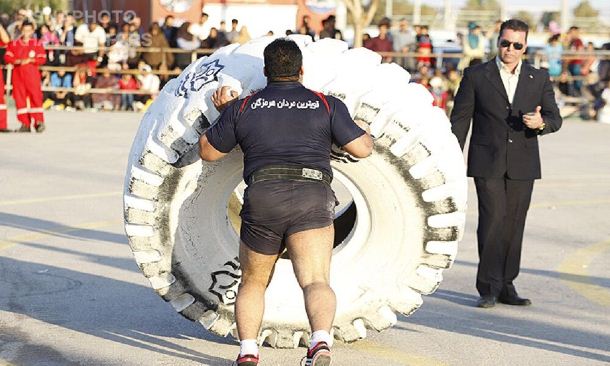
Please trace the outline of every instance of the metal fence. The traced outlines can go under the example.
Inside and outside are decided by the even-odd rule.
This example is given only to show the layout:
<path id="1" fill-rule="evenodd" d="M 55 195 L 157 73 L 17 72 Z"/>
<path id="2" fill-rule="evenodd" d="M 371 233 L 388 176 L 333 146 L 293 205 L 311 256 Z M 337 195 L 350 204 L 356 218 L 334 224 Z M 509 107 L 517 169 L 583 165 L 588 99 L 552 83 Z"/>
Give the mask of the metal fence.
<path id="1" fill-rule="evenodd" d="M 424 57 L 436 60 L 438 65 L 442 65 L 444 59 L 461 59 L 464 55 L 461 53 L 443 53 L 421 54 L 417 52 L 380 52 L 379 54 L 385 58 L 391 58 L 394 62 L 401 63 L 402 61 L 411 60 Z M 205 49 L 187 50 L 172 48 L 137 47 L 132 49 L 136 52 L 141 53 L 148 52 L 182 54 L 190 54 L 191 62 L 204 55 L 210 55 L 216 50 L 212 49 Z M 610 51 L 598 51 L 592 52 L 577 52 L 567 51 L 563 53 L 562 60 L 564 63 L 573 60 L 594 57 L 599 60 L 610 60 Z M 139 90 L 132 90 L 124 91 L 116 89 L 100 88 L 91 88 L 86 91 L 92 94 L 98 93 L 111 94 L 152 94 L 151 92 Z M 143 72 L 136 69 L 123 69 L 117 70 L 105 68 L 95 68 L 96 73 L 110 72 L 112 74 L 128 74 L 137 75 Z M 536 67 L 540 67 L 546 56 L 542 50 L 525 57 Z M 40 66 L 40 71 L 58 71 L 75 72 L 79 66 L 46 66 Z M 7 75 L 5 82 L 5 92 L 8 96 L 12 87 L 12 65 L 1 65 L 0 67 L 6 69 Z M 45 51 L 84 51 L 84 47 L 52 46 L 46 46 Z M 161 76 L 174 77 L 180 74 L 182 70 L 152 70 L 151 73 Z M 56 92 L 61 91 L 74 92 L 77 88 L 62 88 L 45 86 L 42 91 Z M 111 51 L 110 47 L 100 47 L 99 50 L 106 52 Z M 572 76 L 572 80 L 580 80 L 584 78 L 583 76 Z"/>

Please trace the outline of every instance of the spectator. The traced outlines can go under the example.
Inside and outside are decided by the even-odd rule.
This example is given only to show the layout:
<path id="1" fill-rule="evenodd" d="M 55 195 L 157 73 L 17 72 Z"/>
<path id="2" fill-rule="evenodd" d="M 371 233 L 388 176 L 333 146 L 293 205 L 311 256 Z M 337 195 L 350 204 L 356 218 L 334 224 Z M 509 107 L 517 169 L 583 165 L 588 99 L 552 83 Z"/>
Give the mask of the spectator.
<path id="1" fill-rule="evenodd" d="M 60 30 L 64 23 L 66 18 L 66 14 L 62 11 L 57 11 L 54 17 L 51 18 L 49 24 L 51 31 L 55 32 L 58 37 L 58 39 L 61 35 Z"/>
<path id="2" fill-rule="evenodd" d="M 598 121 L 602 123 L 610 124 L 610 82 L 606 82 L 606 85 L 601 95 L 602 102 L 602 106 L 598 112 Z"/>
<path id="3" fill-rule="evenodd" d="M 73 81 L 73 85 L 75 90 L 74 95 L 74 104 L 77 109 L 82 110 L 88 109 L 93 107 L 91 93 L 90 95 L 89 91 L 95 83 L 95 80 L 89 68 L 85 65 L 79 65 L 74 76 Z"/>
<path id="4" fill-rule="evenodd" d="M 133 25 L 128 24 L 124 24 L 121 29 L 122 31 L 118 36 L 118 38 L 123 45 L 123 47 L 126 47 L 128 55 L 127 64 L 129 68 L 136 68 L 140 58 L 140 54 L 137 50 L 141 45 L 140 41 L 140 37 L 138 33 L 133 30 Z"/>
<path id="5" fill-rule="evenodd" d="M 117 25 L 112 22 L 111 21 L 110 13 L 108 12 L 101 12 L 99 19 L 100 25 L 99 23 L 100 26 L 105 32 L 108 36 L 110 27 L 114 26 L 116 29 Z"/>
<path id="6" fill-rule="evenodd" d="M 52 100 L 52 104 L 59 110 L 63 110 L 69 107 L 73 107 L 74 103 L 74 94 L 70 91 L 55 91 L 53 92 L 47 92 L 49 93 L 48 97 Z M 51 74 L 50 82 L 50 86 L 56 88 L 73 88 L 72 78 L 72 74 L 68 73 L 64 70 L 59 70 Z"/>
<path id="7" fill-rule="evenodd" d="M 171 48 L 175 48 L 177 47 L 176 40 L 178 28 L 174 26 L 174 18 L 172 15 L 168 15 L 165 19 L 162 27 L 163 33 L 165 37 Z"/>
<path id="8" fill-rule="evenodd" d="M 110 111 L 115 110 L 119 104 L 119 96 L 115 92 L 118 88 L 118 81 L 116 77 L 112 75 L 108 69 L 106 69 L 101 76 L 98 77 L 95 82 L 95 88 L 100 89 L 107 89 L 108 93 L 93 93 L 92 98 L 94 108 L 101 110 Z"/>
<path id="9" fill-rule="evenodd" d="M 219 25 L 218 32 L 219 36 L 223 37 L 226 41 L 227 39 L 227 35 L 226 22 L 223 20 L 222 20 Z"/>
<path id="10" fill-rule="evenodd" d="M 200 48 L 200 41 L 195 37 L 188 31 L 189 27 L 191 26 L 189 22 L 184 22 L 178 30 L 176 41 L 178 48 L 185 50 L 191 51 Z M 175 56 L 175 62 L 176 66 L 182 69 L 186 68 L 191 62 L 191 53 L 177 53 Z"/>
<path id="11" fill-rule="evenodd" d="M 210 30 L 209 36 L 201 43 L 201 48 L 212 49 L 216 49 L 224 46 L 228 44 L 227 39 L 221 36 L 221 35 L 216 28 L 212 27 Z"/>
<path id="12" fill-rule="evenodd" d="M 463 56 L 458 65 L 458 70 L 463 70 L 467 67 L 482 63 L 483 59 L 485 56 L 485 45 L 486 41 L 484 37 L 481 33 L 481 29 L 475 22 L 469 22 L 468 27 L 469 31 L 463 42 Z"/>
<path id="13" fill-rule="evenodd" d="M 118 30 L 117 26 L 113 25 L 110 25 L 108 29 L 107 28 L 105 47 L 109 47 L 113 46 L 116 42 L 118 37 Z"/>
<path id="14" fill-rule="evenodd" d="M 303 35 L 307 35 L 311 37 L 312 41 L 315 41 L 315 35 L 303 24 L 298 28 L 297 33 L 298 34 Z"/>
<path id="15" fill-rule="evenodd" d="M 48 25 L 42 24 L 39 28 L 38 32 L 39 34 L 39 39 L 43 46 L 57 46 L 61 43 L 55 32 L 51 31 Z M 46 50 L 47 62 L 48 65 L 57 65 L 59 62 L 59 50 Z"/>
<path id="16" fill-rule="evenodd" d="M 243 44 L 251 40 L 251 37 L 248 30 L 246 26 L 242 26 L 240 30 L 239 35 L 237 38 L 237 43 L 242 44 Z"/>
<path id="17" fill-rule="evenodd" d="M 268 36 L 273 36 L 274 34 L 275 33 L 271 30 L 270 30 L 265 34 Z"/>
<path id="18" fill-rule="evenodd" d="M 125 111 L 130 110 L 134 110 L 134 103 L 135 99 L 133 93 L 129 93 L 129 91 L 138 91 L 138 85 L 136 79 L 134 79 L 132 75 L 127 73 L 122 75 L 122 76 L 118 83 L 120 90 L 125 93 L 121 93 L 121 98 L 120 109 Z"/>
<path id="19" fill-rule="evenodd" d="M 142 74 L 137 75 L 137 79 L 140 85 L 140 91 L 147 93 L 145 94 L 140 94 L 135 103 L 134 108 L 137 111 L 143 111 L 148 108 L 148 107 L 156 97 L 158 95 L 160 88 L 160 80 L 158 76 L 152 73 L 152 69 L 150 65 L 143 64 L 139 68 Z"/>
<path id="20" fill-rule="evenodd" d="M 363 45 L 366 41 L 367 43 L 371 38 L 370 34 L 368 33 L 363 33 L 362 38 Z"/>
<path id="21" fill-rule="evenodd" d="M 498 47 L 497 42 L 499 37 L 500 31 L 500 29 L 502 22 L 501 20 L 497 20 L 495 21 L 493 29 L 488 32 L 488 36 L 489 56 L 490 59 L 494 57 L 498 54 Z"/>
<path id="22" fill-rule="evenodd" d="M 584 44 L 580 38 L 580 31 L 578 27 L 574 26 L 569 28 L 567 41 L 569 50 L 573 52 L 582 52 L 584 49 Z M 584 60 L 578 57 L 579 58 L 573 58 L 568 64 L 568 70 L 572 76 L 577 78 L 581 76 L 582 67 Z M 582 81 L 575 78 L 574 83 L 574 89 L 575 93 L 579 96 L 581 95 Z"/>
<path id="23" fill-rule="evenodd" d="M 379 35 L 370 39 L 365 44 L 364 42 L 364 47 L 376 52 L 393 52 L 393 45 L 391 41 L 388 36 L 388 29 L 389 27 L 387 23 L 380 23 L 378 26 L 379 31 Z M 393 57 L 389 56 L 384 56 L 382 60 L 385 62 L 391 62 Z"/>
<path id="24" fill-rule="evenodd" d="M 416 36 L 417 48 L 418 57 L 416 59 L 418 68 L 423 65 L 433 66 L 433 61 L 431 56 L 433 49 L 432 42 L 430 37 L 428 33 L 428 26 L 424 25 L 420 27 L 420 32 L 418 36 Z"/>
<path id="25" fill-rule="evenodd" d="M 75 44 L 75 38 L 76 28 L 74 25 L 74 18 L 72 14 L 67 14 L 65 18 L 64 22 L 61 26 L 57 31 L 59 38 L 61 44 L 68 47 L 73 47 Z M 71 50 L 69 51 L 61 51 L 59 55 L 59 63 L 64 65 L 71 66 L 77 64 L 83 52 L 79 50 Z"/>
<path id="26" fill-rule="evenodd" d="M 560 76 L 563 70 L 562 61 L 563 48 L 560 42 L 560 34 L 556 34 L 550 37 L 545 48 L 545 56 L 547 64 L 548 71 L 550 76 L 554 78 Z"/>
<path id="27" fill-rule="evenodd" d="M 128 65 L 130 45 L 129 42 L 129 33 L 123 32 L 120 33 L 116 42 L 110 49 L 108 53 L 108 63 L 107 68 L 113 71 L 118 71 L 122 69 L 129 69 L 129 63 Z"/>
<path id="28" fill-rule="evenodd" d="M 327 38 L 331 38 L 340 40 L 344 40 L 343 39 L 341 31 L 336 29 L 336 18 L 334 15 L 330 15 L 324 20 L 322 22 L 323 29 L 320 33 L 320 39 Z"/>
<path id="29" fill-rule="evenodd" d="M 193 23 L 190 27 L 188 31 L 200 41 L 202 41 L 209 37 L 211 27 L 208 21 L 208 13 L 203 12 L 198 23 Z"/>
<path id="30" fill-rule="evenodd" d="M 581 71 L 581 75 L 585 76 L 590 75 L 593 70 L 597 69 L 597 60 L 595 56 L 595 48 L 593 42 L 588 42 L 585 51 L 586 56 L 583 60 Z"/>
<path id="31" fill-rule="evenodd" d="M 137 35 L 139 39 L 144 33 L 141 23 L 141 19 L 139 16 L 135 16 L 129 21 L 129 25 L 130 33 Z"/>
<path id="32" fill-rule="evenodd" d="M 399 22 L 398 29 L 392 33 L 393 48 L 394 52 L 398 52 L 402 53 L 406 55 L 409 51 L 415 51 L 415 37 L 413 33 L 409 28 L 408 22 L 406 18 L 402 18 Z M 410 67 L 407 57 L 402 57 L 396 62 L 406 68 Z"/>
<path id="33" fill-rule="evenodd" d="M 238 24 L 239 23 L 237 19 L 232 19 L 231 24 L 231 29 L 232 30 L 227 33 L 227 38 L 228 42 L 233 43 L 237 42 L 237 39 L 239 35 L 239 31 L 237 30 Z"/>
<path id="34" fill-rule="evenodd" d="M 557 84 L 558 88 L 562 95 L 567 96 L 577 96 L 577 92 L 574 90 L 574 86 L 573 81 L 568 71 L 566 70 L 565 70 L 560 74 L 559 79 Z"/>
<path id="35" fill-rule="evenodd" d="M 169 66 L 173 65 L 174 61 L 174 54 L 162 51 L 160 52 L 143 52 L 143 60 L 155 70 L 159 69 L 162 64 Z M 145 38 L 146 40 L 144 46 L 154 48 L 169 48 L 170 46 L 161 28 L 157 23 L 153 23 L 150 28 L 148 33 Z"/>
<path id="36" fill-rule="evenodd" d="M 300 26 L 298 27 L 297 32 L 297 33 L 305 35 L 309 35 L 312 39 L 313 40 L 315 40 L 315 32 L 311 29 L 310 20 L 310 16 L 306 14 L 307 15 L 303 15 Z"/>
<path id="37" fill-rule="evenodd" d="M 429 80 L 429 89 L 433 97 L 433 105 L 443 109 L 443 110 L 447 111 L 447 104 L 449 95 L 446 89 L 443 84 L 443 80 L 440 76 L 435 76 Z"/>
<path id="38" fill-rule="evenodd" d="M 86 62 L 90 70 L 94 70 L 97 64 L 101 63 L 103 59 L 104 51 L 99 48 L 105 46 L 106 38 L 106 32 L 96 23 L 91 23 L 89 24 L 82 24 L 77 29 L 74 37 L 75 41 L 80 43 L 83 47 L 84 62 Z"/>
<path id="39" fill-rule="evenodd" d="M 7 26 L 6 30 L 8 34 L 10 39 L 14 40 L 18 38 L 21 34 L 21 26 L 26 19 L 27 19 L 25 10 L 24 9 L 20 9 L 15 15 L 14 20 L 12 23 Z"/>

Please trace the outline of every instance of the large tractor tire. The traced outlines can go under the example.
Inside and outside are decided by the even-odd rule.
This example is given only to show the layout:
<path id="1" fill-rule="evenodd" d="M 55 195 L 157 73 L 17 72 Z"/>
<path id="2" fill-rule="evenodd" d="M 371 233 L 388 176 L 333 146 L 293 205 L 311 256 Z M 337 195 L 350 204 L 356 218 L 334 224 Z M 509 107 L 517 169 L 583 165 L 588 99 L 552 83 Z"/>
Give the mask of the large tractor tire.
<path id="1" fill-rule="evenodd" d="M 366 337 L 367 328 L 380 331 L 397 323 L 396 313 L 411 314 L 422 304 L 422 294 L 430 294 L 440 285 L 443 270 L 450 267 L 455 257 L 465 221 L 467 184 L 462 153 L 444 111 L 432 106 L 432 97 L 423 86 L 409 82 L 409 73 L 395 64 L 381 64 L 380 55 L 362 48 L 349 50 L 344 42 L 329 39 L 311 43 L 308 36 L 292 38 L 301 46 L 304 57 L 304 84 L 311 89 L 338 97 L 345 102 L 353 117 L 369 122 L 375 141 L 374 153 L 368 159 L 356 160 L 336 147 L 333 151 L 334 189 L 341 192 L 342 207 L 335 222 L 338 234 L 332 260 L 331 284 L 337 295 L 337 310 L 333 331 L 335 339 L 350 342 Z M 240 185 L 242 190 L 242 153 L 237 149 L 218 162 L 204 163 L 198 158 L 197 139 L 219 117 L 209 98 L 220 85 L 231 85 L 243 97 L 265 87 L 262 56 L 264 47 L 274 38 L 261 38 L 240 46 L 230 45 L 196 61 L 166 85 L 144 116 L 131 149 L 124 187 L 125 229 L 136 261 L 156 292 L 179 313 L 219 335 L 235 334 L 233 306 L 240 279 L 237 235 Z M 266 295 L 266 308 L 258 343 L 289 349 L 308 343 L 309 331 L 301 291 L 293 274 L 290 259 L 282 258 L 278 262 Z"/>

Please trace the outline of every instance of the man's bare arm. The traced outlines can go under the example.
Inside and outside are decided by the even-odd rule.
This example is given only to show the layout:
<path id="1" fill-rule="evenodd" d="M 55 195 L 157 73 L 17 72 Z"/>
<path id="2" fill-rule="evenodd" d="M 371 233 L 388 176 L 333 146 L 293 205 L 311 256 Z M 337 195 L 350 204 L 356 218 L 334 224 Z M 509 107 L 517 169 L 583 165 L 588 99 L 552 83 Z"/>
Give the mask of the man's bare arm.
<path id="1" fill-rule="evenodd" d="M 223 153 L 214 148 L 209 142 L 206 135 L 204 134 L 200 137 L 199 144 L 199 153 L 202 160 L 209 162 L 218 160 L 226 155 L 226 153 Z"/>
<path id="2" fill-rule="evenodd" d="M 356 120 L 355 123 L 366 132 L 366 133 L 346 144 L 343 148 L 348 153 L 357 158 L 365 158 L 369 156 L 372 152 L 373 146 L 373 142 L 370 134 L 370 130 L 369 125 L 365 122 L 360 120 Z"/>

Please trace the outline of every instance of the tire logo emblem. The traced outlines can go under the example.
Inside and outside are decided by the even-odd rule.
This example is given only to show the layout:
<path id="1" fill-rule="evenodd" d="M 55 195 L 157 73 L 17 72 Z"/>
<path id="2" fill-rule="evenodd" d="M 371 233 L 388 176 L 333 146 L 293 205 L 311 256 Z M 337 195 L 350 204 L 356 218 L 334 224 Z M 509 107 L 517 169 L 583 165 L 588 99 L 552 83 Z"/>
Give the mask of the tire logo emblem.
<path id="1" fill-rule="evenodd" d="M 231 305 L 235 303 L 237 292 L 241 277 L 241 271 L 237 256 L 234 259 L 225 263 L 222 269 L 211 273 L 212 283 L 209 289 L 210 292 L 218 297 L 219 301 L 226 305 Z"/>
<path id="2" fill-rule="evenodd" d="M 202 64 L 193 71 L 188 73 L 180 80 L 175 92 L 175 95 L 179 97 L 189 97 L 189 92 L 199 92 L 205 85 L 217 80 L 217 75 L 224 67 L 224 65 L 219 64 L 219 60 L 215 60 L 211 62 Z"/>

